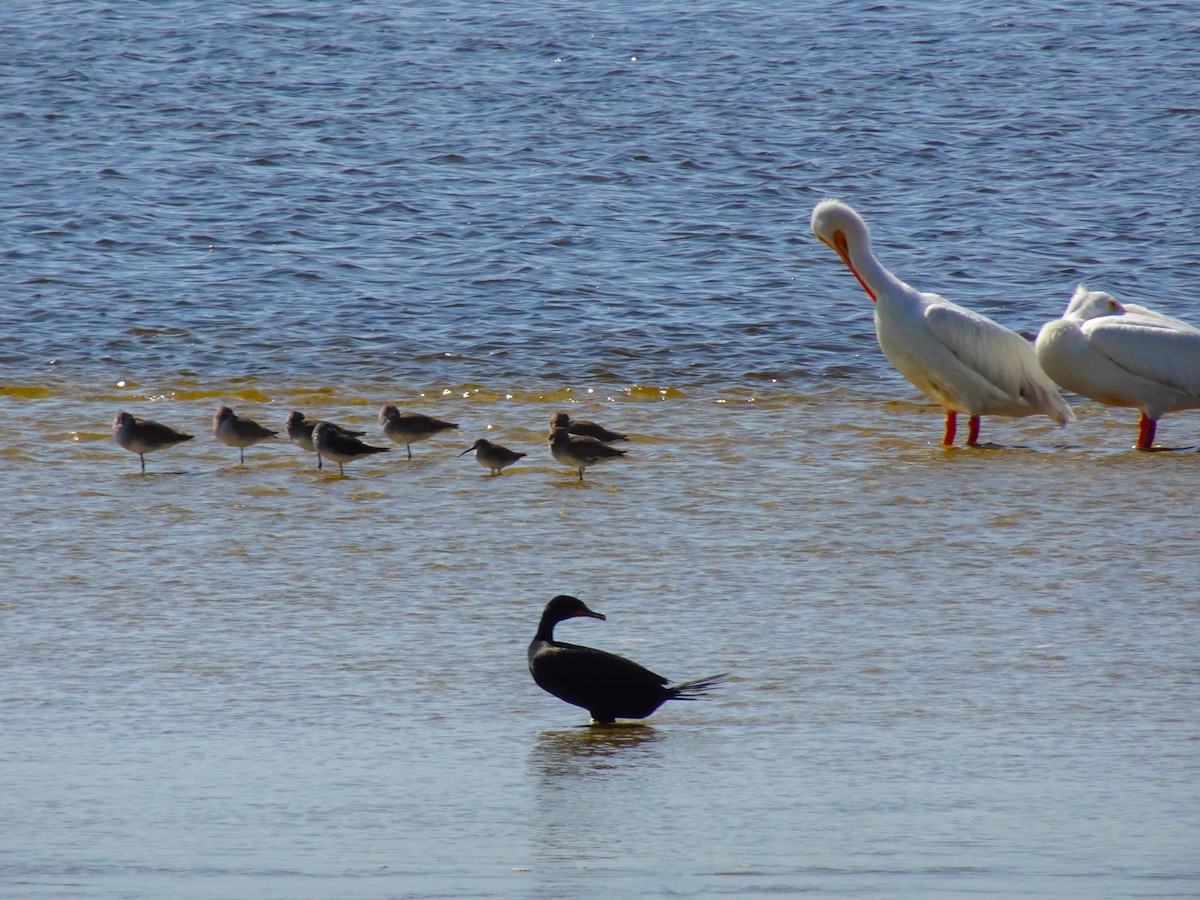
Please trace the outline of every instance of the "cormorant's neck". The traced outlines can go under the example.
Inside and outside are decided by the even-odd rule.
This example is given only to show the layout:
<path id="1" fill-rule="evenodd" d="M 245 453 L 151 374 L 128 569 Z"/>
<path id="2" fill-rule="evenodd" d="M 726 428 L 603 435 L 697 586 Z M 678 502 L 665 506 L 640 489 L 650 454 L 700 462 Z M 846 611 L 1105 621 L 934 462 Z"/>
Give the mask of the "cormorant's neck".
<path id="1" fill-rule="evenodd" d="M 553 636 L 554 628 L 559 620 L 555 619 L 548 615 L 544 614 L 541 619 L 534 640 L 553 641 Z"/>

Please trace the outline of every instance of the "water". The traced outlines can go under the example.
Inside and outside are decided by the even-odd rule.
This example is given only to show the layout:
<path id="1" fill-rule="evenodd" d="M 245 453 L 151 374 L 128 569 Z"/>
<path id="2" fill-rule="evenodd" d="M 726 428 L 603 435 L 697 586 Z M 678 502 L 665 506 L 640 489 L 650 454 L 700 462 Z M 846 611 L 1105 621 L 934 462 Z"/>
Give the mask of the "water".
<path id="1" fill-rule="evenodd" d="M 868 301 L 835 257 L 806 232 L 815 200 L 839 195 L 868 214 L 880 257 L 902 278 L 986 312 L 1029 335 L 1061 312 L 1078 281 L 1195 321 L 1200 29 L 1188 3 L 626 5 L 150 4 L 21 3 L 5 19 L 0 141 L 5 299 L 0 305 L 6 589 L 0 601 L 0 885 L 11 898 L 812 895 L 852 896 L 1191 897 L 1200 893 L 1195 454 L 1131 454 L 1135 415 L 1072 399 L 1080 420 L 1064 432 L 1045 419 L 985 420 L 984 437 L 1007 450 L 940 451 L 941 415 L 887 365 L 875 345 Z M 531 684 L 523 657 L 542 605 L 556 592 L 576 593 L 610 619 L 564 624 L 560 636 L 626 654 L 675 679 L 733 672 L 711 703 L 667 704 L 646 726 L 602 731 Z M 341 480 L 286 443 L 250 448 L 245 467 L 211 437 L 209 418 L 220 403 L 279 428 L 293 407 L 370 429 L 387 401 L 459 421 L 456 434 L 350 465 Z M 576 478 L 545 452 L 545 425 L 563 407 L 632 433 L 629 456 Z M 122 408 L 192 431 L 197 440 L 138 461 L 111 442 L 111 418 Z M 530 455 L 499 479 L 455 454 L 483 434 Z M 1164 443 L 1196 443 L 1200 416 L 1182 412 L 1162 421 Z"/>

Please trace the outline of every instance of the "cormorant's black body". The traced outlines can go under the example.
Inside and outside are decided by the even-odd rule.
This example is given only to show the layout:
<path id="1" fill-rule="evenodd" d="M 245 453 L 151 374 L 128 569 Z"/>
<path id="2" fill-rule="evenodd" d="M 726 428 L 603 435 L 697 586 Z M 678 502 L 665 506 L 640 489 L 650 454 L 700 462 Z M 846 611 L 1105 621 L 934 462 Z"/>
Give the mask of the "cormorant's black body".
<path id="1" fill-rule="evenodd" d="M 528 653 L 530 671 L 536 683 L 546 691 L 567 702 L 588 710 L 596 723 L 611 723 L 616 719 L 639 719 L 647 717 L 666 701 L 671 699 L 692 700 L 705 696 L 708 689 L 725 679 L 725 675 L 713 676 L 672 685 L 663 677 L 630 660 L 601 650 L 553 640 L 554 626 L 564 619 L 581 616 L 605 619 L 604 615 L 591 611 L 580 599 L 560 594 L 547 605 Z"/>

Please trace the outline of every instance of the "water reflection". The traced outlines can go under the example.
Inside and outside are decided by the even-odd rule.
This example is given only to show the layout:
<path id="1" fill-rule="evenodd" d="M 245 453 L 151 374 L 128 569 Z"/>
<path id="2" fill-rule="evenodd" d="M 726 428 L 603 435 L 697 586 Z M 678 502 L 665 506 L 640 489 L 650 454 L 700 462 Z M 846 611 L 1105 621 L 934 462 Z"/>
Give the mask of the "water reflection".
<path id="1" fill-rule="evenodd" d="M 665 768 L 663 757 L 665 734 L 643 724 L 620 724 L 608 726 L 593 726 L 540 732 L 530 756 L 535 794 L 537 834 L 534 844 L 541 860 L 568 860 L 586 869 L 599 860 L 613 860 L 627 853 L 626 803 L 630 798 L 653 792 L 653 783 Z M 620 781 L 619 790 L 614 791 L 614 781 Z"/>
<path id="2" fill-rule="evenodd" d="M 660 755 L 655 745 L 666 737 L 649 725 L 638 723 L 622 723 L 613 725 L 587 726 L 565 730 L 549 730 L 541 733 L 532 753 L 532 761 L 542 780 L 549 783 L 564 777 L 608 777 L 633 767 L 657 764 Z"/>

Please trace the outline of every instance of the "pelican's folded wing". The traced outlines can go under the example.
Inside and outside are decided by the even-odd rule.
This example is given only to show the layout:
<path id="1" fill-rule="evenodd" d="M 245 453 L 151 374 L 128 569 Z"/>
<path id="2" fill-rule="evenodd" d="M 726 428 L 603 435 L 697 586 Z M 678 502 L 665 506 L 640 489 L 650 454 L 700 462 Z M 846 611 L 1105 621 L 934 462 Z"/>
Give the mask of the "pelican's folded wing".
<path id="1" fill-rule="evenodd" d="M 1015 402 L 1027 404 L 1031 409 L 1043 411 L 1061 424 L 1074 420 L 1074 415 L 1038 362 L 1032 344 L 1020 335 L 984 316 L 957 305 L 943 301 L 928 305 L 925 310 L 925 319 L 931 331 L 961 362 Z"/>
<path id="2" fill-rule="evenodd" d="M 1139 311 L 1117 316 L 1107 316 L 1086 321 L 1082 327 L 1090 346 L 1121 367 L 1140 377 L 1192 395 L 1200 395 L 1200 330 L 1179 320 L 1147 311 Z"/>

